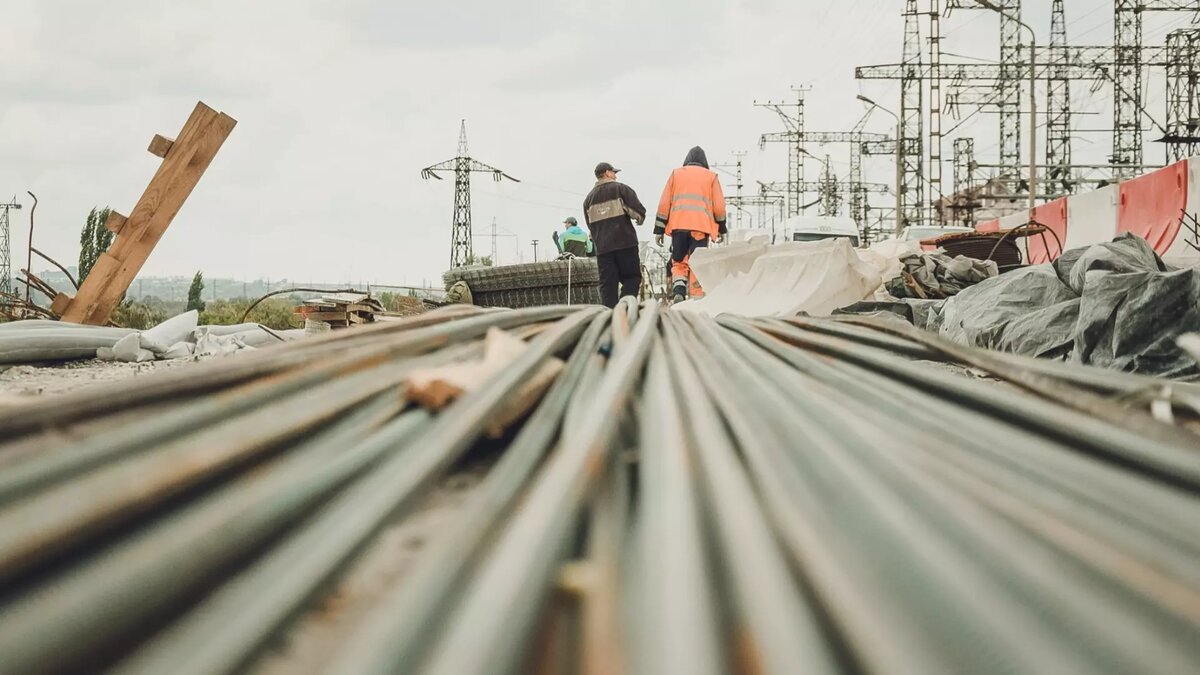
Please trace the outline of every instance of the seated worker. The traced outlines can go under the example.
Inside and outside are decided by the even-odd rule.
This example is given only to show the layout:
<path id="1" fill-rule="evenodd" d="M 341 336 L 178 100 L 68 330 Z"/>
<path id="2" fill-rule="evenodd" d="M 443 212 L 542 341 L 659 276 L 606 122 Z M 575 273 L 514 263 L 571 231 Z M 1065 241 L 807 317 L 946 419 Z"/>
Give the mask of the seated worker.
<path id="1" fill-rule="evenodd" d="M 567 227 L 562 233 L 556 233 L 555 241 L 561 254 L 569 253 L 577 257 L 595 256 L 593 243 L 588 233 L 578 225 L 577 218 L 569 217 L 562 222 Z"/>

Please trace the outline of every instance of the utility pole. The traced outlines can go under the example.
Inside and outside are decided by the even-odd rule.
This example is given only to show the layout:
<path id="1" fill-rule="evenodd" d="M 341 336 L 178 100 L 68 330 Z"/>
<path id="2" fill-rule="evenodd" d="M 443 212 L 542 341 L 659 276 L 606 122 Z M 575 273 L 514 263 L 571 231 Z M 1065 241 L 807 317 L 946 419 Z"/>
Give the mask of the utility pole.
<path id="1" fill-rule="evenodd" d="M 493 216 L 491 230 L 491 261 L 493 266 L 497 265 L 497 241 L 498 237 L 497 230 L 497 220 Z"/>
<path id="2" fill-rule="evenodd" d="M 1168 34 L 1167 43 L 1168 62 L 1166 83 L 1167 93 L 1167 104 L 1166 133 L 1161 140 L 1166 144 L 1166 157 L 1168 162 L 1178 161 L 1196 154 L 1200 147 L 1200 29 L 1182 29 Z"/>
<path id="3" fill-rule="evenodd" d="M 735 228 L 739 230 L 743 228 L 742 221 L 744 213 L 743 180 L 743 158 L 747 155 L 747 151 L 736 151 L 732 153 L 735 159 L 734 165 L 726 164 L 714 164 L 712 169 L 726 169 L 731 167 L 735 168 L 735 194 L 732 199 L 726 198 L 727 205 L 733 206 L 735 218 Z"/>
<path id="4" fill-rule="evenodd" d="M 820 132 L 806 131 L 795 134 L 788 132 L 767 133 L 762 136 L 762 141 L 777 142 L 795 137 L 801 144 L 850 144 L 850 181 L 845 184 L 835 180 L 839 188 L 851 195 L 852 207 L 851 214 L 861 231 L 867 224 L 863 215 L 867 209 L 866 194 L 887 187 L 880 184 L 869 184 L 862 181 L 861 169 L 862 155 L 867 153 L 865 147 L 887 144 L 891 142 L 887 135 L 863 132 L 865 116 L 850 132 Z M 821 195 L 826 195 L 825 190 L 831 183 L 823 177 L 816 181 L 803 181 L 794 185 L 773 182 L 766 185 L 773 190 L 786 195 L 792 187 L 798 189 L 800 194 L 818 192 L 818 199 L 808 204 L 801 204 L 801 211 L 812 205 L 823 204 Z M 820 160 L 800 146 L 799 153 Z M 862 199 L 859 203 L 855 203 L 856 194 Z"/>
<path id="5" fill-rule="evenodd" d="M 506 178 L 515 182 L 520 182 L 499 169 L 475 160 L 469 156 L 465 126 L 465 120 L 461 120 L 458 153 L 455 158 L 424 168 L 421 173 L 423 179 L 442 179 L 438 172 L 453 172 L 455 179 L 455 199 L 452 223 L 452 243 L 450 264 L 451 268 L 464 266 L 474 257 L 472 235 L 471 212 L 470 176 L 472 172 L 490 173 L 494 181 L 498 182 Z"/>
<path id="6" fill-rule="evenodd" d="M 1177 139 L 1188 139 L 1192 134 L 1168 130 L 1170 125 L 1186 130 L 1186 71 L 1191 60 L 1181 36 L 1174 38 L 1176 48 L 1143 45 L 1142 12 L 1200 12 L 1200 0 L 1114 0 L 1114 41 L 1108 46 L 1067 46 L 1063 0 L 1051 0 L 1051 42 L 1044 48 L 1022 42 L 1021 0 L 929 0 L 932 9 L 987 9 L 1000 14 L 1000 63 L 946 62 L 931 43 L 941 41 L 940 21 L 950 14 L 918 11 L 918 0 L 906 0 L 904 58 L 900 64 L 857 67 L 856 78 L 900 81 L 904 139 L 896 149 L 905 155 L 902 170 L 905 203 L 923 182 L 939 177 L 931 166 L 928 177 L 918 165 L 922 156 L 912 144 L 921 140 L 922 87 L 926 81 L 941 94 L 946 83 L 951 87 L 944 98 L 949 106 L 969 105 L 999 113 L 999 162 L 975 164 L 978 168 L 997 170 L 996 182 L 1010 187 L 1001 194 L 980 195 L 988 200 L 1008 199 L 1026 189 L 1026 170 L 1022 165 L 1022 89 L 1044 79 L 1047 87 L 1045 165 L 1033 163 L 1035 183 L 1039 166 L 1052 179 L 1035 186 L 1036 198 L 1050 198 L 1077 190 L 1080 184 L 1105 182 L 1155 168 L 1144 161 L 1142 129 L 1146 117 L 1165 132 L 1162 140 L 1170 146 Z M 1071 115 L 1070 86 L 1079 81 L 1113 84 L 1112 155 L 1104 166 L 1076 164 L 1071 155 Z M 1168 82 L 1167 127 L 1160 126 L 1145 109 L 1144 75 L 1148 68 L 1166 68 Z M 919 20 L 930 20 L 931 55 L 938 63 L 922 64 Z M 934 146 L 944 130 L 933 127 L 929 140 Z M 1098 169 L 1108 170 L 1104 177 L 1080 173 Z M 931 148 L 930 155 L 940 155 L 940 149 Z M 1040 107 L 1032 93 L 1033 107 Z M 1036 123 L 1029 133 L 1036 136 Z M 1191 124 L 1200 129 L 1200 119 Z"/>
<path id="7" fill-rule="evenodd" d="M 764 149 L 767 142 L 784 142 L 788 144 L 789 152 L 787 187 L 785 194 L 787 217 L 799 215 L 804 211 L 802 185 L 805 179 L 803 155 L 805 124 L 804 117 L 805 93 L 811 90 L 810 86 L 791 87 L 796 94 L 794 113 L 790 113 L 785 110 L 786 104 L 779 102 L 754 102 L 753 106 L 766 108 L 775 112 L 784 124 L 786 131 L 782 134 L 765 134 L 760 139 L 760 148 Z"/>
<path id="8" fill-rule="evenodd" d="M 904 226 L 905 192 L 905 182 L 904 160 L 905 154 L 902 150 L 904 134 L 903 122 L 900 116 L 863 95 L 857 95 L 857 99 L 869 105 L 873 109 L 881 110 L 893 118 L 895 122 L 895 139 L 893 149 L 895 157 L 895 172 L 894 195 L 895 199 L 893 231 L 897 237 L 901 234 Z M 867 148 L 871 146 L 886 145 L 886 143 L 868 143 L 859 141 L 857 149 L 861 154 L 867 154 Z"/>
<path id="9" fill-rule="evenodd" d="M 954 212 L 954 219 L 956 223 L 969 225 L 975 223 L 975 212 L 980 203 L 972 193 L 974 189 L 974 173 L 975 169 L 974 138 L 956 138 L 953 143 L 954 153 L 954 201 L 951 206 Z"/>
<path id="10" fill-rule="evenodd" d="M 923 220 L 922 196 L 924 175 L 923 170 L 923 141 L 922 118 L 923 98 L 921 46 L 917 0 L 906 0 L 904 19 L 904 34 L 900 84 L 901 91 L 899 117 L 900 121 L 896 149 L 898 164 L 902 167 L 901 184 L 898 196 L 897 233 L 909 225 L 920 225 Z"/>
<path id="11" fill-rule="evenodd" d="M 940 207 L 942 198 L 942 144 L 943 146 L 941 119 L 942 108 L 940 67 L 941 45 L 941 34 L 940 27 L 941 13 L 939 0 L 930 0 L 929 18 L 930 22 L 929 57 L 931 69 L 929 112 L 929 134 L 930 154 L 929 161 L 928 202 L 931 223 L 942 224 L 942 211 Z"/>
<path id="12" fill-rule="evenodd" d="M 16 202 L 15 195 L 10 203 L 0 204 L 0 292 L 13 293 L 11 270 L 10 221 L 9 214 L 10 210 L 18 210 L 23 207 Z"/>
<path id="13" fill-rule="evenodd" d="M 1051 65 L 1050 78 L 1047 83 L 1046 130 L 1045 163 L 1048 168 L 1046 193 L 1059 192 L 1069 194 L 1075 191 L 1072 168 L 1070 85 L 1064 0 L 1052 0 L 1050 48 Z"/>
<path id="14" fill-rule="evenodd" d="M 1038 193 L 1036 151 L 1037 117 L 1036 72 L 1036 34 L 1030 26 L 1016 16 L 1008 14 L 1006 10 L 989 0 L 976 0 L 978 4 L 1001 15 L 1001 28 L 1003 37 L 1006 26 L 1014 24 L 1028 31 L 1030 36 L 1029 86 L 1030 90 L 1030 141 L 1028 175 L 1028 206 L 1031 211 L 1035 207 Z M 1010 5 L 1016 4 L 1016 10 L 1019 11 L 1019 0 L 1007 0 Z M 1015 126 L 1018 147 L 1019 145 L 1019 119 Z M 1003 154 L 1000 163 L 1006 165 Z M 1002 142 L 1002 153 L 1004 152 L 1004 146 Z"/>
<path id="15" fill-rule="evenodd" d="M 823 161 L 824 169 L 822 176 L 822 187 L 821 194 L 823 216 L 836 216 L 840 214 L 842 199 L 837 179 L 832 170 L 830 157 L 827 153 Z"/>
<path id="16" fill-rule="evenodd" d="M 538 262 L 537 250 L 539 241 L 535 239 L 531 241 L 533 250 L 534 262 Z"/>

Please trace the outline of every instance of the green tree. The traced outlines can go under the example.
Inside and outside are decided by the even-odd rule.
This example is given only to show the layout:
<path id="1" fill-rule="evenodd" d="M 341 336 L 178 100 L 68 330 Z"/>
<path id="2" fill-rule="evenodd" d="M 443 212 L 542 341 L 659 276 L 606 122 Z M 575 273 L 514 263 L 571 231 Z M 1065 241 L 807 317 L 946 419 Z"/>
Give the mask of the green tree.
<path id="1" fill-rule="evenodd" d="M 130 300 L 123 300 L 114 311 L 112 317 L 113 322 L 119 326 L 139 330 L 145 330 L 153 327 L 161 323 L 174 314 L 163 309 L 143 302 L 137 302 Z"/>
<path id="2" fill-rule="evenodd" d="M 194 276 L 188 291 L 187 303 L 185 311 L 196 310 L 201 313 L 205 310 L 206 304 L 202 299 L 202 295 L 204 288 L 203 277 L 201 271 L 197 271 Z"/>
<path id="3" fill-rule="evenodd" d="M 107 251 L 114 238 L 114 234 L 104 226 L 110 214 L 110 210 L 107 206 L 102 209 L 92 208 L 81 233 L 81 247 L 78 268 L 78 280 L 81 284 L 88 275 L 101 254 Z"/>
<path id="4" fill-rule="evenodd" d="M 258 323 L 273 329 L 286 329 L 300 326 L 300 321 L 294 313 L 294 299 L 289 297 L 272 297 L 261 302 L 250 312 L 244 321 Z M 253 300 L 242 298 L 235 299 L 217 299 L 207 303 L 205 310 L 201 314 L 199 320 L 200 325 L 230 325 L 242 322 L 242 316 Z"/>
<path id="5" fill-rule="evenodd" d="M 481 256 L 477 256 L 473 253 L 467 257 L 466 265 L 474 265 L 493 266 L 493 258 L 489 255 Z"/>

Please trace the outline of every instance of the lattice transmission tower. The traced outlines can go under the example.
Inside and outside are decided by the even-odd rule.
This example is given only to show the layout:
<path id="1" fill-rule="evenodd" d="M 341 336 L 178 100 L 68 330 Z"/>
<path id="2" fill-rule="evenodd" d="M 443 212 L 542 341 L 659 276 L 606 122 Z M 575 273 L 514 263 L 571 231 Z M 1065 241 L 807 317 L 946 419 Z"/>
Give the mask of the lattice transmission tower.
<path id="1" fill-rule="evenodd" d="M 23 207 L 16 202 L 15 195 L 10 203 L 0 204 L 0 292 L 9 294 L 13 292 L 11 269 L 10 222 L 9 214 L 10 210 L 18 210 Z M 0 297 L 0 304 L 5 301 Z"/>
<path id="2" fill-rule="evenodd" d="M 422 170 L 421 174 L 423 179 L 442 179 L 438 172 L 453 172 L 455 181 L 455 193 L 452 223 L 451 268 L 464 266 L 474 260 L 471 214 L 470 174 L 475 172 L 490 173 L 497 182 L 506 179 L 516 182 L 520 181 L 496 168 L 478 161 L 469 156 L 465 124 L 465 120 L 461 120 L 458 153 L 456 157 L 428 167 Z"/>
<path id="3" fill-rule="evenodd" d="M 1045 92 L 1045 146 L 1038 200 L 1075 192 L 1081 184 L 1106 182 L 1156 168 L 1145 160 L 1143 132 L 1147 119 L 1162 130 L 1168 161 L 1200 149 L 1200 119 L 1196 82 L 1200 59 L 1194 28 L 1169 32 L 1166 46 L 1143 45 L 1143 17 L 1146 12 L 1200 12 L 1200 0 L 1114 0 L 1114 41 L 1109 45 L 1075 46 L 1067 44 L 1064 0 L 1052 0 L 1049 44 L 1033 51 L 1024 39 L 1019 0 L 905 0 L 903 56 L 898 64 L 859 67 L 855 75 L 860 79 L 897 81 L 900 86 L 901 142 L 890 148 L 885 144 L 874 144 L 874 153 L 901 152 L 901 184 L 905 223 L 918 222 L 926 211 L 920 203 L 922 194 L 937 200 L 941 176 L 942 112 L 968 106 L 999 115 L 998 159 L 990 163 L 971 161 L 972 169 L 994 172 L 989 182 L 1005 189 L 984 197 L 992 200 L 1011 199 L 1027 189 L 1021 135 L 1026 116 L 1020 110 L 1029 98 L 1022 92 L 1034 67 L 1033 78 Z M 1079 164 L 1072 155 L 1071 86 L 1086 81 L 1095 89 L 1109 85 L 1113 91 L 1112 150 L 1105 164 Z M 989 10 L 999 15 L 999 61 L 995 64 L 944 60 L 941 48 L 941 27 L 951 9 Z M 1166 126 L 1159 124 L 1145 107 L 1145 76 L 1150 68 L 1164 69 L 1167 82 Z M 929 24 L 928 63 L 922 63 L 921 20 Z M 968 147 L 959 145 L 955 167 L 963 176 Z M 924 114 L 928 114 L 929 129 L 921 129 Z M 927 86 L 930 92 L 929 106 L 922 99 Z M 918 143 L 929 142 L 927 153 Z"/>
<path id="4" fill-rule="evenodd" d="M 776 113 L 784 125 L 785 131 L 781 133 L 763 134 L 760 139 L 760 149 L 770 142 L 780 142 L 788 144 L 788 174 L 786 187 L 784 193 L 787 217 L 800 215 L 807 206 L 804 202 L 804 144 L 803 137 L 805 130 L 805 94 L 812 87 L 804 86 L 793 86 L 792 90 L 796 93 L 796 102 L 791 112 L 788 109 L 789 105 L 781 102 L 753 102 L 755 106 L 769 109 Z"/>
<path id="5" fill-rule="evenodd" d="M 1160 140 L 1167 144 L 1167 161 L 1176 161 L 1196 155 L 1200 150 L 1200 29 L 1185 29 L 1170 33 L 1166 45 L 1168 62 L 1166 82 L 1167 94 L 1167 107 L 1166 133 Z"/>

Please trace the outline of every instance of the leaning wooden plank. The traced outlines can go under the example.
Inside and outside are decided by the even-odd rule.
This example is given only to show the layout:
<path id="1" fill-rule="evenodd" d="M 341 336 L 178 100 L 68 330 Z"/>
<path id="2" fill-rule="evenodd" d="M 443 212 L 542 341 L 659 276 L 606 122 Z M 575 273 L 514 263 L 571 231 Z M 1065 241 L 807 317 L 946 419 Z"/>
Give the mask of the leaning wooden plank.
<path id="1" fill-rule="evenodd" d="M 123 231 L 124 237 L 118 238 L 108 252 L 121 262 L 120 268 L 104 284 L 95 303 L 99 310 L 111 312 L 121 299 L 169 225 L 209 164 L 236 123 L 225 115 L 219 115 L 208 109 L 209 114 L 200 115 L 196 130 L 185 130 L 184 136 L 188 138 L 187 144 L 176 148 L 148 186 Z M 84 323 L 103 323 L 108 318 L 100 318 L 97 313 L 89 313 L 88 317 L 96 317 Z"/>
<path id="2" fill-rule="evenodd" d="M 121 229 L 121 234 L 107 252 L 103 254 L 81 287 L 78 294 L 62 314 L 63 321 L 100 325 L 104 324 L 148 258 L 150 254 L 236 124 L 227 114 L 219 113 L 199 102 Z"/>

